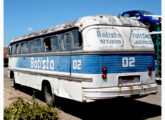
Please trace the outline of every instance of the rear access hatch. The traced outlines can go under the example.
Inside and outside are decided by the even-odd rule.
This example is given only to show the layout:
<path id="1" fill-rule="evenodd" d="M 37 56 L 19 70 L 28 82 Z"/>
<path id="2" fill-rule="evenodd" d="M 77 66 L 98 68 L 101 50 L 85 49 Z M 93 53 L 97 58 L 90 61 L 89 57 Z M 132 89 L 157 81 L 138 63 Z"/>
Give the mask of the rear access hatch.
<path id="1" fill-rule="evenodd" d="M 118 85 L 121 86 L 126 86 L 137 85 L 141 84 L 140 79 L 140 75 L 133 75 L 129 76 L 119 76 L 118 79 Z"/>

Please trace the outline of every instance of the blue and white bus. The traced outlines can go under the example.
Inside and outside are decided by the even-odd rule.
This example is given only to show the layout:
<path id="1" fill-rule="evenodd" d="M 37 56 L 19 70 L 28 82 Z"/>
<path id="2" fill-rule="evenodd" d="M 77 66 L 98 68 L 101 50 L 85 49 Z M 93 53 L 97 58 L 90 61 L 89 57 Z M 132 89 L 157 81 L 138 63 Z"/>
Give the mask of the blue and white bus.
<path id="1" fill-rule="evenodd" d="M 9 46 L 9 70 L 8 74 L 10 78 L 14 78 L 14 86 L 16 87 L 19 85 L 27 86 L 42 91 L 46 101 L 47 102 L 53 103 L 55 99 L 55 96 L 66 98 L 82 102 L 90 102 L 103 99 L 109 99 L 119 97 L 143 96 L 151 94 L 157 93 L 157 85 L 155 82 L 155 60 L 154 47 L 149 32 L 143 24 L 135 20 L 119 16 L 105 15 L 96 15 L 94 16 L 89 16 L 81 18 L 53 27 L 43 30 L 19 37 L 13 40 L 12 41 Z"/>

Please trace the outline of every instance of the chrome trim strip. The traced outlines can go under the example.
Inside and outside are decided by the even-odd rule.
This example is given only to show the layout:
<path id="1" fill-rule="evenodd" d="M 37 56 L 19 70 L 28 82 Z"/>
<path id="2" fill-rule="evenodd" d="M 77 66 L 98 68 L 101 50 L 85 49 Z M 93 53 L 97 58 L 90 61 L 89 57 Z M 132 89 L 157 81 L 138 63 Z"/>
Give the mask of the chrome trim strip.
<path id="1" fill-rule="evenodd" d="M 63 55 L 67 56 L 82 55 L 98 55 L 102 54 L 100 55 L 107 54 L 113 54 L 111 55 L 118 54 L 155 54 L 155 51 L 89 51 L 91 52 L 87 51 L 75 51 L 73 52 L 53 52 L 37 53 L 33 53 L 23 54 L 9 55 L 9 57 L 24 57 L 39 56 L 65 56 Z"/>
<path id="2" fill-rule="evenodd" d="M 49 77 L 58 78 L 60 80 L 74 81 L 77 82 L 91 82 L 94 80 L 91 78 L 84 78 L 76 77 L 72 77 L 68 75 L 67 77 L 67 75 L 63 76 L 62 75 L 52 74 L 43 73 L 28 71 L 24 70 L 12 69 L 8 69 L 14 71 L 15 72 L 19 72 L 32 75 L 37 75 Z"/>

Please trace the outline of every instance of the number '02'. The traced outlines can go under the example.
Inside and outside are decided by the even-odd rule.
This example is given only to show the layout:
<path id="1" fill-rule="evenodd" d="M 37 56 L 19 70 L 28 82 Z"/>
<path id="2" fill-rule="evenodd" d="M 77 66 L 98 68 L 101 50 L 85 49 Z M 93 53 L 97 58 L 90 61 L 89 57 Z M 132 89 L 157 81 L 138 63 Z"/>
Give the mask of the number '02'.
<path id="1" fill-rule="evenodd" d="M 81 60 L 73 60 L 73 69 L 81 70 Z"/>
<path id="2" fill-rule="evenodd" d="M 122 67 L 135 67 L 135 58 L 133 57 L 123 57 L 122 60 Z"/>

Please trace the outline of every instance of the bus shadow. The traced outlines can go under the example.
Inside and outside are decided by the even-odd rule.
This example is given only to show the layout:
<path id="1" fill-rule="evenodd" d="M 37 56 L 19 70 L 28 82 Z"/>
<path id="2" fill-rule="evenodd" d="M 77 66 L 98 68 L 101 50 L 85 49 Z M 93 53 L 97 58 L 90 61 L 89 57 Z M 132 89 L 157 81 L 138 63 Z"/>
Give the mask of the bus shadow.
<path id="1" fill-rule="evenodd" d="M 22 92 L 30 96 L 34 96 L 34 98 L 35 98 L 43 102 L 44 102 L 43 93 L 42 92 L 32 88 L 24 86 L 19 86 L 19 88 L 17 88 L 17 90 Z M 13 87 L 15 90 L 14 86 Z"/>
<path id="2" fill-rule="evenodd" d="M 161 80 L 156 80 L 157 84 L 161 85 Z"/>
<path id="3" fill-rule="evenodd" d="M 60 102 L 57 103 L 60 108 L 65 112 L 69 114 L 73 115 L 81 119 L 86 120 L 107 120 L 108 118 L 110 119 L 119 120 L 123 119 L 124 120 L 143 120 L 145 119 L 154 117 L 162 115 L 161 114 L 161 108 L 160 106 L 147 103 L 136 100 L 120 98 L 116 99 L 107 100 L 99 101 L 92 103 L 81 103 L 60 98 Z"/>
<path id="4" fill-rule="evenodd" d="M 143 120 L 149 118 L 156 117 L 161 115 L 161 106 L 147 103 L 145 102 L 140 101 L 127 98 L 120 98 L 108 100 L 103 100 L 90 103 L 82 103 L 71 100 L 66 99 L 58 97 L 56 97 L 56 102 L 55 106 L 65 112 L 81 119 L 86 120 L 104 120 L 111 119 L 118 120 L 122 119 L 127 120 Z M 27 87 L 20 87 L 19 90 L 23 92 L 32 96 L 34 93 L 35 95 L 35 97 L 40 100 L 43 101 L 43 98 L 42 93 L 31 88 Z"/>

